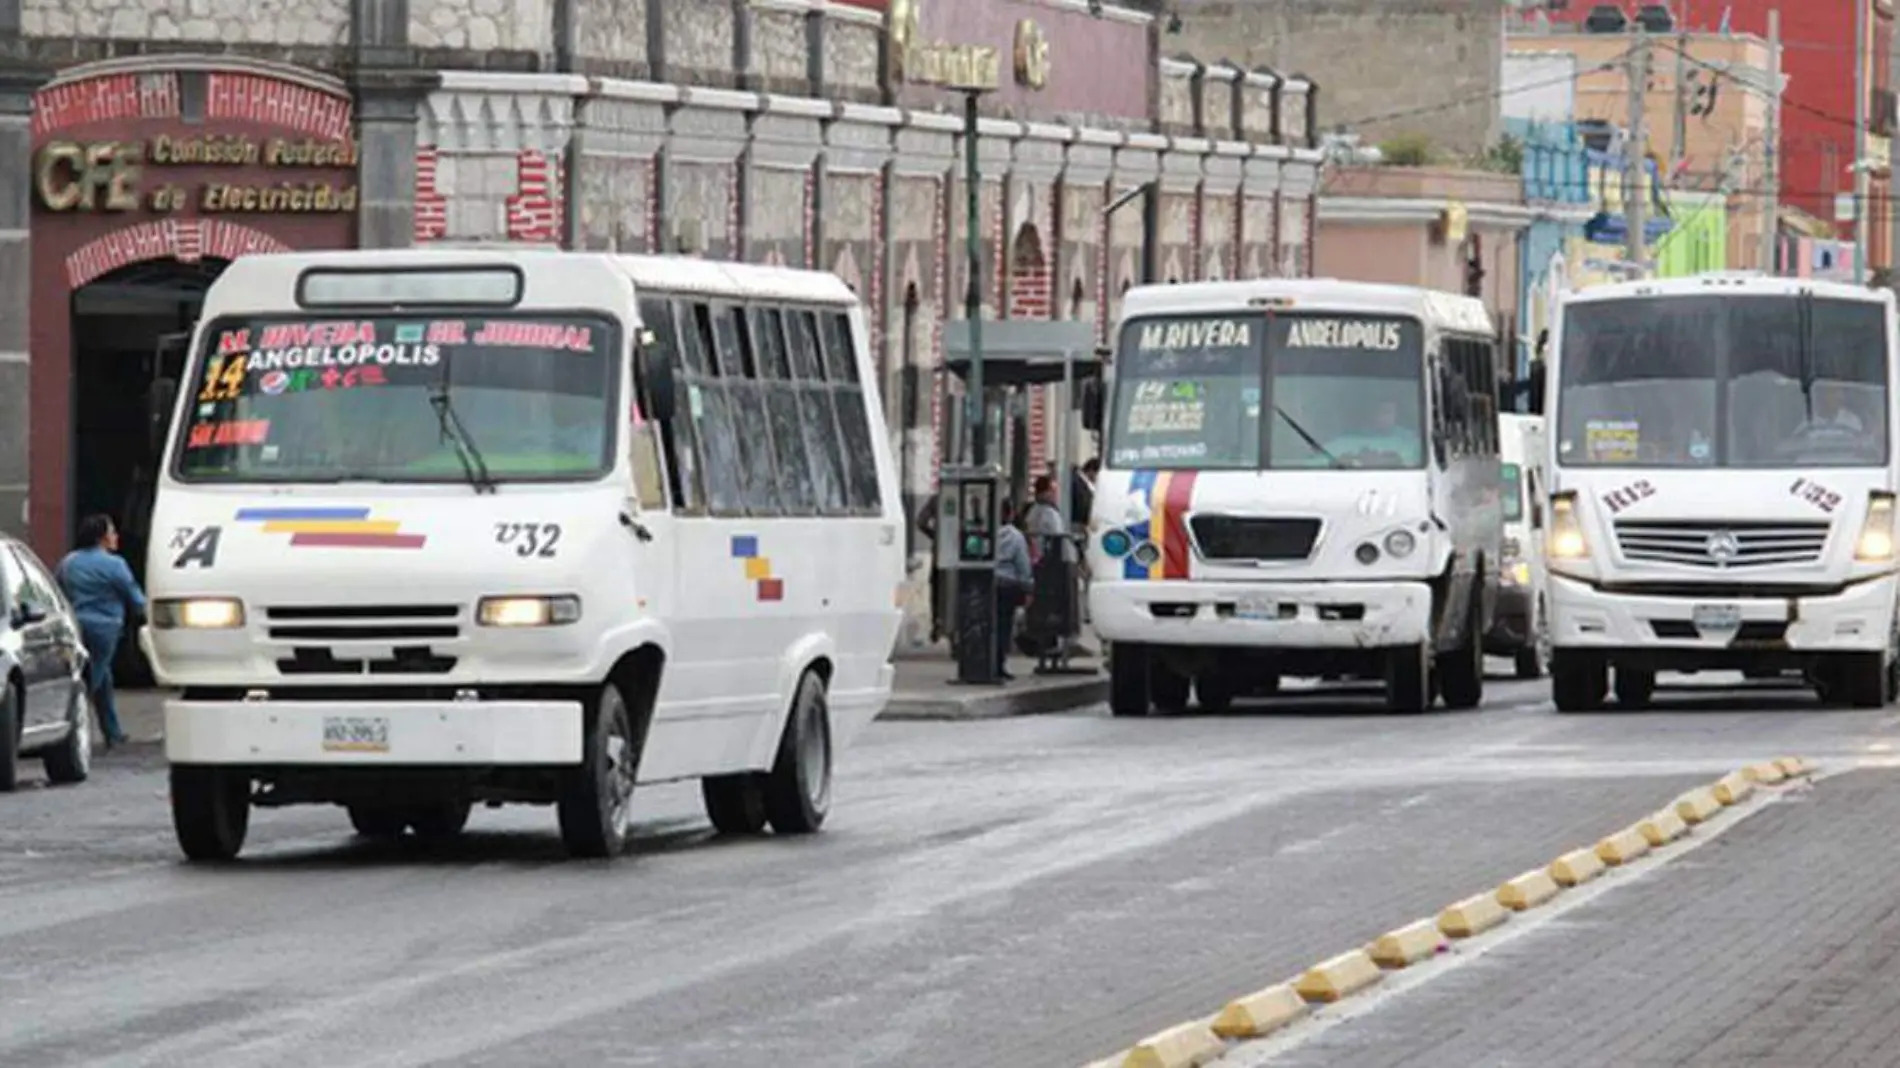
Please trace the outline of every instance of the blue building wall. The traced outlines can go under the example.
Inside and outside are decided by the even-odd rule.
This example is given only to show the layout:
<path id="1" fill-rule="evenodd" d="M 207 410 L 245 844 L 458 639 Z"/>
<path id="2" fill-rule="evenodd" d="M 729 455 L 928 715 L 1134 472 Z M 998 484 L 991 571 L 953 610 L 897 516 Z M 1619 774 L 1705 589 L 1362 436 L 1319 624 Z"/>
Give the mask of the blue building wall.
<path id="1" fill-rule="evenodd" d="M 1573 123 L 1535 123 L 1520 119 L 1506 119 L 1507 133 L 1522 145 L 1522 176 L 1525 199 L 1530 206 L 1587 207 L 1592 201 L 1588 151 Z M 1520 341 L 1516 347 L 1517 373 L 1521 377 L 1527 374 L 1541 318 L 1533 312 L 1539 308 L 1553 258 L 1568 257 L 1582 234 L 1581 224 L 1569 224 L 1560 220 L 1540 218 L 1533 221 L 1524 235 L 1519 274 Z"/>

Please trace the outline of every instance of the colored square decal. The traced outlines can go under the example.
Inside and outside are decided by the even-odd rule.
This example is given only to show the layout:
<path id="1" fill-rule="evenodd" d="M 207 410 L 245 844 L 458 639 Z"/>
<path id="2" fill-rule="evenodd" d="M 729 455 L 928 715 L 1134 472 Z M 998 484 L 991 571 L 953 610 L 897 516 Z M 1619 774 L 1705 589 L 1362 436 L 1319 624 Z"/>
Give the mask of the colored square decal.
<path id="1" fill-rule="evenodd" d="M 397 343 L 406 343 L 419 344 L 424 342 L 426 333 L 424 324 L 400 324 L 395 331 L 395 339 Z"/>
<path id="2" fill-rule="evenodd" d="M 757 588 L 757 600 L 776 602 L 783 600 L 783 580 L 776 578 L 758 579 Z"/>
<path id="3" fill-rule="evenodd" d="M 758 541 L 756 536 L 750 535 L 734 535 L 731 539 L 731 556 L 735 558 L 749 558 L 758 556 Z"/>
<path id="4" fill-rule="evenodd" d="M 756 556 L 747 558 L 745 564 L 745 572 L 747 580 L 763 580 L 771 577 L 770 559 Z"/>

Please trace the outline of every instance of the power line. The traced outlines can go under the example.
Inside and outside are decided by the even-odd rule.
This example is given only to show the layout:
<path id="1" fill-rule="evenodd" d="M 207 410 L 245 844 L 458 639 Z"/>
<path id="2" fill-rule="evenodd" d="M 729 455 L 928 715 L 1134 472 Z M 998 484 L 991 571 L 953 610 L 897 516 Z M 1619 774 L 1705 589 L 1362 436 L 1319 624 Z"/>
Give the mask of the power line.
<path id="1" fill-rule="evenodd" d="M 1615 69 L 1631 53 L 1627 50 L 1616 57 L 1586 69 L 1580 69 L 1562 76 L 1535 81 L 1500 85 L 1493 89 L 1483 90 L 1434 104 L 1377 114 L 1334 124 L 1343 129 L 1449 112 L 1478 104 L 1496 101 L 1510 94 L 1572 83 L 1589 74 Z"/>

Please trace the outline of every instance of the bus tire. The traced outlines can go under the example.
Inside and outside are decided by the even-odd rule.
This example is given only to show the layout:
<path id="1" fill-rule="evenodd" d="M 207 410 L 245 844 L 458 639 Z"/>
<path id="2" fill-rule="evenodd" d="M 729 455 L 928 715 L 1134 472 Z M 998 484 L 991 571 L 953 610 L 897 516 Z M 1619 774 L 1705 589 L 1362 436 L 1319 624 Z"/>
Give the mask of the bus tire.
<path id="1" fill-rule="evenodd" d="M 174 830 L 180 848 L 189 861 L 220 862 L 234 860 L 241 850 L 247 835 L 251 804 L 251 781 L 247 775 L 212 766 L 173 765 L 169 774 L 169 790 Z"/>
<path id="2" fill-rule="evenodd" d="M 1840 701 L 1854 708 L 1873 709 L 1884 707 L 1888 701 L 1888 667 L 1886 655 L 1881 653 L 1845 654 L 1836 672 L 1833 688 L 1838 689 Z"/>
<path id="3" fill-rule="evenodd" d="M 775 833 L 782 835 L 800 835 L 818 832 L 828 815 L 832 790 L 832 739 L 829 727 L 827 686 L 824 679 L 816 670 L 807 670 L 800 680 L 771 771 L 766 775 L 762 790 L 764 815 Z"/>
<path id="4" fill-rule="evenodd" d="M 767 817 L 761 776 L 755 773 L 731 774 L 701 778 L 702 798 L 707 815 L 714 828 L 722 834 L 736 836 L 756 836 L 766 829 Z"/>
<path id="5" fill-rule="evenodd" d="M 1190 703 L 1192 680 L 1189 676 L 1156 659 L 1151 659 L 1149 667 L 1149 696 L 1155 708 L 1165 714 L 1178 714 L 1186 711 Z"/>
<path id="6" fill-rule="evenodd" d="M 1619 708 L 1640 709 L 1649 707 L 1652 703 L 1656 686 L 1656 674 L 1655 670 L 1625 668 L 1618 665 L 1614 672 L 1614 690 Z"/>
<path id="7" fill-rule="evenodd" d="M 1553 651 L 1550 666 L 1554 704 L 1558 711 L 1564 713 L 1593 712 L 1601 709 L 1608 690 L 1608 665 L 1600 658 L 1586 653 Z"/>
<path id="8" fill-rule="evenodd" d="M 1214 672 L 1195 677 L 1194 683 L 1195 701 L 1202 712 L 1213 714 L 1221 714 L 1230 711 L 1236 698 L 1236 687 L 1231 678 Z"/>
<path id="9" fill-rule="evenodd" d="M 1151 710 L 1149 686 L 1150 652 L 1145 646 L 1116 642 L 1108 650 L 1108 663 L 1110 679 L 1110 695 L 1109 702 L 1112 715 L 1116 717 L 1146 717 Z"/>
<path id="10" fill-rule="evenodd" d="M 376 840 L 392 840 L 402 837 L 406 824 L 403 812 L 394 806 L 375 804 L 350 804 L 346 808 L 353 829 L 361 837 Z"/>
<path id="11" fill-rule="evenodd" d="M 1453 710 L 1467 710 L 1479 708 L 1483 698 L 1485 665 L 1482 638 L 1482 612 L 1478 590 L 1474 587 L 1467 610 L 1467 619 L 1461 645 L 1438 658 L 1440 688 L 1446 707 Z"/>
<path id="12" fill-rule="evenodd" d="M 1396 648 L 1387 651 L 1385 666 L 1385 704 L 1389 711 L 1402 714 L 1420 714 L 1429 710 L 1433 701 L 1433 658 L 1425 642 L 1415 645 Z"/>
<path id="13" fill-rule="evenodd" d="M 596 859 L 611 858 L 624 852 L 632 837 L 632 796 L 637 774 L 638 753 L 630 709 L 619 687 L 610 681 L 601 687 L 594 706 L 584 712 L 583 755 L 581 765 L 567 770 L 557 802 L 558 819 L 563 843 L 571 857 Z"/>
<path id="14" fill-rule="evenodd" d="M 460 836 L 466 828 L 473 805 L 467 801 L 447 800 L 415 806 L 407 814 L 406 823 L 419 839 L 429 842 L 443 842 Z"/>

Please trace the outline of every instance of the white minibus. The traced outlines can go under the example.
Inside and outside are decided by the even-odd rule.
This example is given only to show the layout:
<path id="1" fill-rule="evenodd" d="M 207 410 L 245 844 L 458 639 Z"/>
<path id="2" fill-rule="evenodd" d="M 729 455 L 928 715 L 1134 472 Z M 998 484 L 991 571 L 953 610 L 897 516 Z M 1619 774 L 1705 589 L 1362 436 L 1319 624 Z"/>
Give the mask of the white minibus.
<path id="1" fill-rule="evenodd" d="M 1500 416 L 1501 444 L 1500 490 L 1503 526 L 1503 540 L 1498 602 L 1486 644 L 1488 653 L 1512 658 L 1518 679 L 1541 678 L 1548 659 L 1548 645 L 1543 557 L 1545 475 L 1543 467 L 1546 449 L 1542 416 L 1506 412 Z"/>
<path id="2" fill-rule="evenodd" d="M 635 785 L 698 778 L 712 823 L 725 832 L 814 832 L 830 808 L 833 755 L 875 718 L 890 692 L 903 569 L 902 518 L 861 302 L 831 274 L 704 261 L 501 247 L 245 256 L 211 285 L 178 400 L 155 503 L 148 571 L 152 615 L 140 638 L 161 682 L 179 691 L 164 707 L 176 837 L 190 859 L 230 859 L 242 849 L 253 806 L 337 804 L 366 837 L 456 835 L 475 804 L 552 804 L 570 854 L 611 857 L 629 843 Z"/>
<path id="3" fill-rule="evenodd" d="M 1106 443 L 1089 532 L 1090 617 L 1109 649 L 1112 710 L 1127 717 L 1186 708 L 1192 694 L 1203 709 L 1222 710 L 1237 697 L 1273 691 L 1283 676 L 1369 675 L 1384 679 L 1386 700 L 1394 711 L 1422 712 L 1441 694 L 1450 708 L 1474 708 L 1483 698 L 1483 647 L 1500 567 L 1499 445 L 1495 332 L 1479 300 L 1421 289 L 1320 279 L 1235 281 L 1137 287 L 1125 295 L 1104 421 Z"/>
<path id="4" fill-rule="evenodd" d="M 1801 670 L 1826 703 L 1879 708 L 1893 697 L 1900 627 L 1896 614 L 1895 493 L 1900 464 L 1895 435 L 1895 302 L 1891 292 L 1820 281 L 1728 272 L 1681 279 L 1619 283 L 1572 293 L 1560 304 L 1547 386 L 1551 491 L 1547 553 L 1554 698 L 1560 712 L 1596 710 L 1612 692 L 1622 708 L 1650 704 L 1659 672 L 1724 670 L 1759 675 Z"/>

